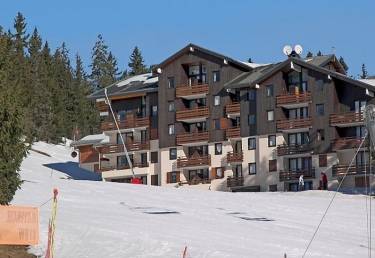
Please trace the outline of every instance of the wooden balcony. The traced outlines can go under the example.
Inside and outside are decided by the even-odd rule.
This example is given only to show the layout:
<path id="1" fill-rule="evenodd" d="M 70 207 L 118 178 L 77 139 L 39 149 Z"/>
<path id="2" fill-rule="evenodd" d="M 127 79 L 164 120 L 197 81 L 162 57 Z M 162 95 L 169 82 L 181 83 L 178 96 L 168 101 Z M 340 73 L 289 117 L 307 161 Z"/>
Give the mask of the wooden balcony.
<path id="1" fill-rule="evenodd" d="M 281 181 L 285 181 L 298 180 L 301 175 L 305 176 L 304 177 L 304 180 L 308 179 L 312 179 L 315 178 L 315 168 L 308 168 L 310 169 L 306 169 L 294 171 L 280 171 L 279 174 L 279 180 Z"/>
<path id="2" fill-rule="evenodd" d="M 130 169 L 130 166 L 125 164 L 124 165 L 114 166 L 105 166 L 101 167 L 100 172 L 104 172 L 114 170 L 123 170 Z M 149 163 L 147 162 L 141 163 L 143 162 L 133 162 L 132 164 L 133 168 L 140 168 L 149 167 Z"/>
<path id="3" fill-rule="evenodd" d="M 97 170 L 100 172 L 104 172 L 118 169 L 114 166 L 103 166 L 99 169 Z"/>
<path id="4" fill-rule="evenodd" d="M 150 121 L 149 117 L 135 117 L 131 118 L 128 118 L 124 120 L 117 120 L 118 124 L 120 129 L 128 129 L 140 127 L 147 127 L 150 125 Z M 117 130 L 115 122 L 112 120 L 106 120 L 108 121 L 103 121 L 101 125 L 101 129 L 104 131 Z"/>
<path id="5" fill-rule="evenodd" d="M 347 172 L 347 175 L 362 175 L 369 172 L 370 167 L 367 163 L 366 167 L 365 165 L 359 165 L 353 164 L 349 169 L 349 165 L 334 165 L 332 168 L 332 177 L 343 177 Z M 374 163 L 371 169 L 372 169 L 372 175 L 375 171 L 375 167 Z"/>
<path id="6" fill-rule="evenodd" d="M 227 155 L 227 162 L 230 163 L 243 162 L 243 152 L 228 152 Z"/>
<path id="7" fill-rule="evenodd" d="M 211 183 L 211 179 L 207 178 L 202 178 L 196 177 L 192 179 L 187 181 L 187 184 L 191 185 L 204 184 L 209 184 Z"/>
<path id="8" fill-rule="evenodd" d="M 364 138 L 351 137 L 348 137 L 344 138 L 340 138 L 333 140 L 331 144 L 333 152 L 334 151 L 348 149 L 357 149 L 360 145 L 363 139 Z M 367 141 L 366 141 L 362 144 L 362 148 L 363 147 L 367 146 Z"/>
<path id="9" fill-rule="evenodd" d="M 277 121 L 277 129 L 281 131 L 285 131 L 292 130 L 290 131 L 301 129 L 307 129 L 311 127 L 312 125 L 312 121 L 311 117 L 307 117 L 309 118 L 292 119 L 288 119 L 282 120 Z"/>
<path id="10" fill-rule="evenodd" d="M 290 144 L 292 145 L 282 144 L 284 145 L 279 145 L 277 148 L 277 154 L 278 156 L 293 155 L 307 153 L 312 151 L 312 148 L 310 144 L 300 144 L 302 145 L 296 144 Z"/>
<path id="11" fill-rule="evenodd" d="M 108 105 L 104 102 L 106 101 L 99 101 L 101 102 L 96 102 L 96 106 L 99 112 L 107 112 L 108 110 Z"/>
<path id="12" fill-rule="evenodd" d="M 126 143 L 127 152 L 128 151 L 135 151 L 146 150 L 150 149 L 150 143 L 148 142 L 129 142 L 131 143 Z M 124 149 L 122 144 L 116 144 L 112 145 L 106 145 L 104 146 L 99 148 L 101 153 L 103 154 L 120 153 L 124 152 Z"/>
<path id="13" fill-rule="evenodd" d="M 310 92 L 302 92 L 304 93 L 294 94 L 296 93 L 290 94 L 286 94 L 280 95 L 276 97 L 276 103 L 277 107 L 285 107 L 292 106 L 290 107 L 297 106 L 301 106 L 300 104 L 306 103 L 307 104 L 312 101 L 311 94 Z"/>
<path id="14" fill-rule="evenodd" d="M 353 112 L 349 112 L 337 114 L 331 114 L 330 117 L 330 124 L 331 126 L 344 127 L 354 126 L 363 124 L 364 120 L 364 116 L 362 112 L 357 112 L 351 111 Z"/>
<path id="15" fill-rule="evenodd" d="M 202 156 L 196 155 L 198 156 L 184 157 L 179 157 L 177 160 L 177 168 L 195 167 L 198 166 L 210 166 L 211 164 L 211 156 L 209 155 Z"/>
<path id="16" fill-rule="evenodd" d="M 227 187 L 231 188 L 234 187 L 239 187 L 244 186 L 244 178 L 242 177 L 228 177 L 227 180 Z"/>
<path id="17" fill-rule="evenodd" d="M 227 114 L 239 114 L 240 112 L 240 103 L 233 103 L 229 104 L 225 106 L 225 110 Z"/>
<path id="18" fill-rule="evenodd" d="M 202 132 L 198 132 L 188 133 L 177 134 L 176 138 L 177 142 L 177 145 L 186 145 L 191 143 L 202 142 L 208 142 L 209 138 L 209 133 L 206 131 Z"/>
<path id="19" fill-rule="evenodd" d="M 209 88 L 208 84 L 207 83 L 205 84 L 198 84 L 189 86 L 188 84 L 184 85 L 179 85 L 181 86 L 176 87 L 176 97 L 178 98 L 182 98 L 192 96 L 203 96 L 208 94 Z"/>
<path id="20" fill-rule="evenodd" d="M 198 108 L 187 109 L 179 111 L 176 111 L 176 120 L 180 121 L 189 120 L 199 119 L 199 118 L 203 119 L 208 117 L 209 113 L 208 107 L 196 107 Z"/>
<path id="21" fill-rule="evenodd" d="M 226 138 L 240 138 L 240 127 L 234 127 L 226 129 Z"/>

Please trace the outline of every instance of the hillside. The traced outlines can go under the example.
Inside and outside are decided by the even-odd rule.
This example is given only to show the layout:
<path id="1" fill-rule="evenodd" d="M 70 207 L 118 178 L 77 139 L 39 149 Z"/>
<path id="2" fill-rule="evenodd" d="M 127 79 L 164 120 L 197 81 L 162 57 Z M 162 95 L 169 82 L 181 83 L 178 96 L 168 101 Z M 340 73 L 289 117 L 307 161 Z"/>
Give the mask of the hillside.
<path id="1" fill-rule="evenodd" d="M 59 188 L 59 197 L 56 236 L 56 258 L 81 257 L 180 257 L 185 245 L 191 258 L 203 257 L 207 258 L 242 257 L 283 257 L 284 253 L 288 253 L 288 258 L 301 256 L 333 192 L 310 191 L 299 193 L 231 193 L 204 191 L 180 188 L 179 189 L 81 180 L 93 174 L 77 177 L 76 160 L 71 158 L 69 148 L 38 142 L 33 149 L 48 153 L 51 157 L 32 151 L 22 164 L 22 177 L 25 181 L 15 197 L 13 204 L 39 206 L 51 197 L 53 187 Z M 308 257 L 363 257 L 367 256 L 366 218 L 364 197 L 339 194 L 311 247 Z M 47 233 L 47 224 L 51 209 L 50 202 L 40 208 L 41 222 L 41 245 L 30 250 L 35 254 L 42 255 L 46 247 Z M 51 167 L 65 172 L 58 172 Z"/>

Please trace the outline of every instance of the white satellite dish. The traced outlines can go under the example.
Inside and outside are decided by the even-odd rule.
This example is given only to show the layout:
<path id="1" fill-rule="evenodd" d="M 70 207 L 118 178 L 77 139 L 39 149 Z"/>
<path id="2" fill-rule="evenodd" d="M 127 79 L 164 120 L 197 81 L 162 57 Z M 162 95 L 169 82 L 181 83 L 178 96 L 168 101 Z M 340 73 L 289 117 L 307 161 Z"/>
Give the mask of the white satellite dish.
<path id="1" fill-rule="evenodd" d="M 301 54 L 303 50 L 302 46 L 297 44 L 296 46 L 295 44 L 294 50 L 299 56 Z"/>
<path id="2" fill-rule="evenodd" d="M 292 48 L 290 45 L 286 45 L 285 47 L 284 45 L 283 52 L 286 56 L 289 56 L 292 52 L 293 49 Z"/>

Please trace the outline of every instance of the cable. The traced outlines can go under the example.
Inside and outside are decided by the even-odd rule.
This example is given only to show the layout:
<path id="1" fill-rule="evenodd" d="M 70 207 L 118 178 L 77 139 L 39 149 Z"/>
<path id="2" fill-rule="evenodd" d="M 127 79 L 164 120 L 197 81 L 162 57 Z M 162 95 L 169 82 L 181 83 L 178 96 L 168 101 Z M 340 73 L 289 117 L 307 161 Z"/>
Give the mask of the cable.
<path id="1" fill-rule="evenodd" d="M 315 231 L 306 248 L 302 256 L 302 258 L 304 258 L 308 250 L 318 231 L 323 221 L 337 194 L 341 186 L 344 181 L 351 166 L 352 166 L 355 159 L 364 142 L 367 137 L 367 131 L 366 134 L 362 141 L 361 141 L 360 145 L 356 151 L 356 152 L 349 165 L 344 175 L 335 192 L 326 209 Z"/>
<path id="2" fill-rule="evenodd" d="M 368 245 L 367 243 L 368 251 L 368 257 L 371 258 L 370 240 L 369 231 L 369 219 L 368 202 L 368 198 L 367 175 L 367 170 L 366 157 L 364 160 L 365 164 L 364 169 L 365 169 L 364 173 L 365 175 L 364 179 L 365 187 L 365 194 L 366 194 L 365 198 L 366 216 L 366 229 L 367 237 Z M 371 166 L 371 162 L 369 162 L 370 164 Z M 370 156 L 369 157 L 370 159 Z"/>

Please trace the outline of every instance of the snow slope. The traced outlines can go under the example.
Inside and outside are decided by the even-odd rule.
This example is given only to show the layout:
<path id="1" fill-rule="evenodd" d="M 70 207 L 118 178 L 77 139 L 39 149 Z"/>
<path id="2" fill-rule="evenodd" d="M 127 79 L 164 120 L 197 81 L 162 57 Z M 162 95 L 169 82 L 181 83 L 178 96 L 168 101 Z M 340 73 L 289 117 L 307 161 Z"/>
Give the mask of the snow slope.
<path id="1" fill-rule="evenodd" d="M 74 162 L 67 147 L 36 143 L 33 148 L 49 153 L 51 158 L 32 151 L 22 164 L 22 178 L 26 181 L 16 195 L 13 204 L 26 205 L 40 205 L 51 197 L 53 187 L 57 187 L 60 193 L 59 197 L 56 236 L 56 258 L 85 257 L 182 257 L 183 248 L 187 245 L 188 257 L 192 258 L 257 257 L 283 257 L 285 252 L 289 257 L 301 257 L 304 250 L 333 192 L 308 191 L 301 193 L 233 193 L 205 191 L 182 188 L 170 188 L 78 180 L 69 180 L 66 174 L 52 170 L 43 164 Z M 336 199 L 306 257 L 367 257 L 365 198 L 359 195 L 355 196 L 338 194 Z M 51 210 L 51 203 L 40 207 L 41 225 L 41 244 L 30 251 L 41 256 L 46 246 L 48 220 Z"/>

